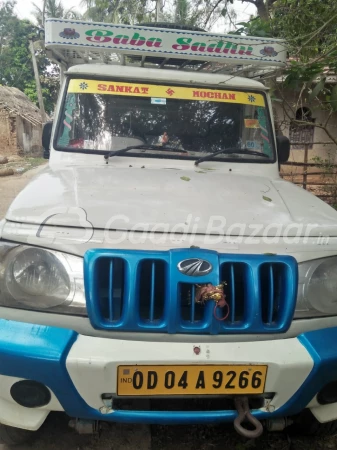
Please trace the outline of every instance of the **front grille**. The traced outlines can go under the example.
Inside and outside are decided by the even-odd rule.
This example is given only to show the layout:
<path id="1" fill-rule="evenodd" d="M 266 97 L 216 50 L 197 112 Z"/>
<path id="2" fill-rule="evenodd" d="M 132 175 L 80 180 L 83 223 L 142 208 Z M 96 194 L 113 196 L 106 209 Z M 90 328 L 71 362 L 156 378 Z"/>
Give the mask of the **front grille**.
<path id="1" fill-rule="evenodd" d="M 293 257 L 272 255 L 228 255 L 200 249 L 189 249 L 164 252 L 89 250 L 85 256 L 85 280 L 88 312 L 93 328 L 109 330 L 201 334 L 249 333 L 276 333 L 285 332 L 290 326 L 294 311 L 297 293 L 297 264 Z M 195 303 L 195 298 L 197 286 L 209 284 L 216 285 L 224 282 L 224 290 L 230 313 L 226 308 L 216 308 L 213 300 L 202 304 Z M 202 258 L 212 264 L 212 272 L 198 277 L 187 275 L 178 271 L 178 264 L 184 259 Z"/>

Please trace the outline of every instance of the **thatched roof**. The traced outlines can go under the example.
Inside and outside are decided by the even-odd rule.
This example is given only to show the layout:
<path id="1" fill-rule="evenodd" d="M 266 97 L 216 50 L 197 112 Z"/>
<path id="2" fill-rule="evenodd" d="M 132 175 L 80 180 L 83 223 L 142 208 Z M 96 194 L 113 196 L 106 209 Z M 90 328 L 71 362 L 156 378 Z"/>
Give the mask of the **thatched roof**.
<path id="1" fill-rule="evenodd" d="M 22 117 L 35 125 L 42 123 L 41 115 L 39 110 L 37 106 L 33 103 L 30 100 L 25 94 L 18 89 L 13 87 L 0 86 L 0 108 L 4 108 L 11 113 Z"/>

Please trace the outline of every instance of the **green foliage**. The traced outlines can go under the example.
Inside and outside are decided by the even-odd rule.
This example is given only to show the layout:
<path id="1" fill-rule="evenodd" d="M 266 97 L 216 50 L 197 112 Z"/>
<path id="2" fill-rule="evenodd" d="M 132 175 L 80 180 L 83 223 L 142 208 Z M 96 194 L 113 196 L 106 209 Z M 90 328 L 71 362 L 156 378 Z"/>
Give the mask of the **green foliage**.
<path id="1" fill-rule="evenodd" d="M 82 0 L 82 2 L 87 8 L 84 18 L 95 21 L 130 24 L 156 21 L 156 1 L 152 0 Z M 197 26 L 202 28 L 209 29 L 219 18 L 228 14 L 228 4 L 232 4 L 234 0 L 177 0 L 169 2 L 163 2 L 163 6 L 161 21 Z"/>
<path id="2" fill-rule="evenodd" d="M 333 50 L 336 56 L 336 41 L 337 35 L 336 31 L 337 19 L 337 3 L 333 0 L 278 0 L 272 10 L 271 27 L 274 35 L 288 40 L 290 53 L 298 56 L 302 62 L 308 62 L 320 55 L 328 57 Z"/>
<path id="3" fill-rule="evenodd" d="M 20 20 L 14 13 L 15 2 L 12 0 L 8 0 L 0 6 L 0 84 L 11 87 L 15 87 L 26 93 L 31 100 L 38 105 L 35 82 L 29 46 L 29 38 L 36 35 L 36 26 L 26 20 Z M 58 81 L 56 68 L 50 64 L 42 50 L 37 50 L 37 57 L 38 68 L 41 75 L 41 80 L 44 98 L 46 102 L 46 110 L 48 114 L 53 111 L 58 89 Z"/>
<path id="4" fill-rule="evenodd" d="M 83 3 L 88 7 L 84 18 L 96 21 L 117 23 L 132 24 L 151 20 L 151 16 L 149 6 L 147 0 L 84 0 Z"/>
<path id="5" fill-rule="evenodd" d="M 333 112 L 337 111 L 337 88 L 328 83 L 328 75 L 337 74 L 337 0 L 278 0 L 270 2 L 264 2 L 264 6 L 269 5 L 269 20 L 263 20 L 260 16 L 245 23 L 240 23 L 236 34 L 243 34 L 264 37 L 274 37 L 284 39 L 287 43 L 285 50 L 289 58 L 289 63 L 285 75 L 284 87 L 291 90 L 298 95 L 296 105 L 303 103 L 316 101 L 315 106 Z M 258 0 L 249 1 L 257 5 L 263 3 Z M 322 129 L 327 129 L 325 124 Z"/>
<path id="6" fill-rule="evenodd" d="M 61 0 L 45 0 L 45 16 L 43 19 L 43 3 L 41 7 L 34 3 L 33 4 L 34 10 L 32 12 L 39 26 L 43 26 L 45 18 L 57 18 L 72 19 L 76 20 L 81 18 L 80 14 L 72 8 L 66 9 L 63 4 Z"/>
<path id="7" fill-rule="evenodd" d="M 42 90 L 42 94 L 44 101 L 45 110 L 49 114 L 53 112 L 57 99 L 59 88 L 59 81 L 58 76 L 49 76 L 48 77 L 44 76 L 41 76 L 40 79 Z M 38 106 L 38 99 L 35 80 L 31 80 L 28 84 L 27 82 L 24 91 L 25 95 L 34 103 Z"/>
<path id="8" fill-rule="evenodd" d="M 251 21 L 238 23 L 235 25 L 240 27 L 230 34 L 243 35 L 263 37 L 271 37 L 272 35 L 271 25 L 269 21 L 264 20 L 259 17 L 255 17 L 250 20 Z"/>
<path id="9" fill-rule="evenodd" d="M 313 157 L 312 160 L 317 166 L 322 173 L 322 180 L 327 183 L 321 187 L 323 193 L 328 196 L 327 202 L 335 209 L 337 209 L 337 177 L 336 166 L 334 162 L 334 155 L 332 154 L 327 158 L 322 158 L 318 156 Z"/>
<path id="10" fill-rule="evenodd" d="M 228 3 L 232 3 L 234 0 L 225 0 L 221 1 L 215 0 L 175 0 L 173 12 L 168 11 L 167 15 L 170 21 L 191 26 L 196 26 L 205 29 L 210 29 L 217 21 L 221 17 L 228 15 Z"/>
<path id="11" fill-rule="evenodd" d="M 323 90 L 325 85 L 326 79 L 326 77 L 323 77 L 316 85 L 313 89 L 308 98 L 309 102 L 313 100 L 314 98 L 318 97 Z"/>
<path id="12" fill-rule="evenodd" d="M 180 24 L 184 24 L 188 23 L 189 19 L 189 4 L 188 0 L 177 0 L 176 3 L 175 18 L 175 22 Z"/>
<path id="13" fill-rule="evenodd" d="M 0 41 L 0 84 L 18 87 L 21 90 L 23 90 L 26 80 L 31 78 L 32 74 L 32 68 L 30 59 L 30 55 L 27 36 L 33 32 L 34 28 L 32 24 L 25 20 L 20 20 L 14 15 L 13 10 L 15 3 L 10 1 L 0 7 L 0 28 L 1 32 Z"/>
<path id="14" fill-rule="evenodd" d="M 335 85 L 332 89 L 331 91 L 330 102 L 332 108 L 335 113 L 337 110 L 337 85 Z"/>
<path id="15" fill-rule="evenodd" d="M 322 68 L 320 64 L 311 64 L 305 65 L 299 61 L 290 61 L 289 67 L 287 71 L 285 72 L 287 76 L 284 83 L 284 86 L 297 91 L 301 90 L 304 84 L 309 85 L 319 77 L 322 73 Z"/>
<path id="16" fill-rule="evenodd" d="M 337 3 L 333 0 L 279 0 L 274 6 L 271 27 L 275 36 L 285 38 L 288 43 L 288 51 L 292 60 L 287 75 L 286 84 L 291 87 L 293 86 L 305 96 L 309 95 L 310 101 L 325 95 L 325 106 L 337 111 L 337 92 L 326 82 L 329 71 L 335 73 L 337 69 Z"/>

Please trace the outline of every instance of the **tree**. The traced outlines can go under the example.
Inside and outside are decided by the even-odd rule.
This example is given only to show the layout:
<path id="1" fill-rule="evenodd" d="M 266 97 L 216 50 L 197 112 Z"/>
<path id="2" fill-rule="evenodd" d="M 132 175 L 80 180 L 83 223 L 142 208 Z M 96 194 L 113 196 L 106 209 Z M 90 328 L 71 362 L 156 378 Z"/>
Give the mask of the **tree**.
<path id="1" fill-rule="evenodd" d="M 150 21 L 154 15 L 155 8 L 151 7 L 151 2 L 147 0 L 84 0 L 83 3 L 88 8 L 84 16 L 86 19 L 90 19 L 94 21 L 118 23 L 129 24 L 133 24 L 144 21 Z"/>
<path id="2" fill-rule="evenodd" d="M 45 109 L 48 114 L 51 114 L 54 110 L 58 95 L 59 89 L 59 75 L 58 70 L 53 71 L 46 74 L 40 76 L 40 81 L 42 88 L 42 94 L 44 102 Z M 26 83 L 24 90 L 25 95 L 27 95 L 32 102 L 38 105 L 38 101 L 36 85 L 35 80 L 32 80 Z M 49 70 L 51 69 L 49 66 Z"/>
<path id="3" fill-rule="evenodd" d="M 95 21 L 130 24 L 135 24 L 145 22 L 156 22 L 156 9 L 158 0 L 83 0 L 83 4 L 87 7 L 85 18 Z M 162 13 L 163 21 L 196 26 L 206 29 L 210 29 L 220 17 L 228 14 L 229 6 L 234 0 L 175 0 L 170 2 L 164 2 Z"/>
<path id="4" fill-rule="evenodd" d="M 28 36 L 34 33 L 34 27 L 28 20 L 20 20 L 15 16 L 14 11 L 15 2 L 10 0 L 0 7 L 0 82 L 5 85 L 14 86 L 23 91 L 26 80 L 32 79 L 32 68 L 30 59 L 30 55 L 28 47 Z"/>
<path id="5" fill-rule="evenodd" d="M 228 1 L 218 0 L 211 0 L 206 2 L 205 0 L 196 0 L 192 1 L 186 0 L 176 0 L 174 8 L 174 17 L 171 13 L 171 21 L 176 23 L 199 27 L 203 29 L 209 29 L 216 23 L 219 18 L 223 16 L 225 11 L 227 11 L 227 5 Z"/>
<path id="6" fill-rule="evenodd" d="M 227 16 L 230 20 L 235 15 L 231 7 L 233 0 L 175 0 L 172 8 L 168 4 L 164 9 L 164 14 L 166 22 L 172 22 L 184 25 L 195 26 L 207 30 L 211 30 L 219 19 Z"/>
<path id="7" fill-rule="evenodd" d="M 304 105 L 311 103 L 312 109 L 316 108 L 327 112 L 327 120 L 323 123 L 315 121 L 314 126 L 323 129 L 330 140 L 337 144 L 337 139 L 330 133 L 329 125 L 332 118 L 337 109 L 337 85 L 328 84 L 328 74 L 337 74 L 337 4 L 335 0 L 282 0 L 268 1 L 268 15 L 255 18 L 246 23 L 242 23 L 236 33 L 266 37 L 275 37 L 284 39 L 286 43 L 286 49 L 288 57 L 288 64 L 283 83 L 274 83 L 274 88 L 279 98 L 274 99 L 282 102 L 284 107 L 284 113 L 288 121 L 295 125 L 307 127 L 309 122 L 304 118 L 296 118 L 296 111 L 300 110 Z M 293 102 L 286 99 L 284 92 L 293 92 Z M 256 4 L 257 0 L 242 0 Z"/>
<path id="8" fill-rule="evenodd" d="M 188 10 L 189 8 L 189 4 L 188 0 L 178 0 L 176 1 L 175 10 L 175 22 L 181 24 L 187 23 L 189 18 Z"/>
<path id="9" fill-rule="evenodd" d="M 278 0 L 241 0 L 243 4 L 244 2 L 253 4 L 257 9 L 257 13 L 260 18 L 265 21 L 269 20 L 269 18 L 270 10 L 277 1 Z M 233 1 L 230 2 L 233 3 Z"/>
<path id="10" fill-rule="evenodd" d="M 32 13 L 36 20 L 38 26 L 42 27 L 44 26 L 45 18 L 51 17 L 54 18 L 73 19 L 75 20 L 81 18 L 81 14 L 72 8 L 66 9 L 63 4 L 61 0 L 44 0 L 42 8 L 33 2 L 34 9 Z"/>
<path id="11" fill-rule="evenodd" d="M 12 0 L 8 0 L 0 6 L 0 84 L 11 87 L 15 87 L 26 93 L 33 102 L 37 103 L 36 89 L 31 58 L 31 54 L 29 50 L 29 38 L 35 35 L 37 27 L 27 20 L 20 20 L 14 13 L 15 2 Z M 37 61 L 42 84 L 43 96 L 46 103 L 46 109 L 49 114 L 53 110 L 58 90 L 57 81 L 55 69 L 46 58 L 43 50 L 37 50 Z"/>

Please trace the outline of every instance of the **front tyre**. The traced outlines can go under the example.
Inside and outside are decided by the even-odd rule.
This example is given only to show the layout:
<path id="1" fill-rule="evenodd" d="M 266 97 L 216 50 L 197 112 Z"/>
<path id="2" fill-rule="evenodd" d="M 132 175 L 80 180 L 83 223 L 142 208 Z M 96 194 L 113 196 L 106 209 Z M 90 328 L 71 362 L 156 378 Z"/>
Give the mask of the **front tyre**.
<path id="1" fill-rule="evenodd" d="M 306 436 L 329 437 L 337 435 L 337 420 L 332 421 L 324 423 L 320 423 L 314 416 L 309 409 L 305 409 L 294 421 L 294 424 L 289 427 L 289 431 Z"/>
<path id="2" fill-rule="evenodd" d="M 0 444 L 5 444 L 9 446 L 16 446 L 25 443 L 30 442 L 37 437 L 37 431 L 32 431 L 0 424 Z"/>

